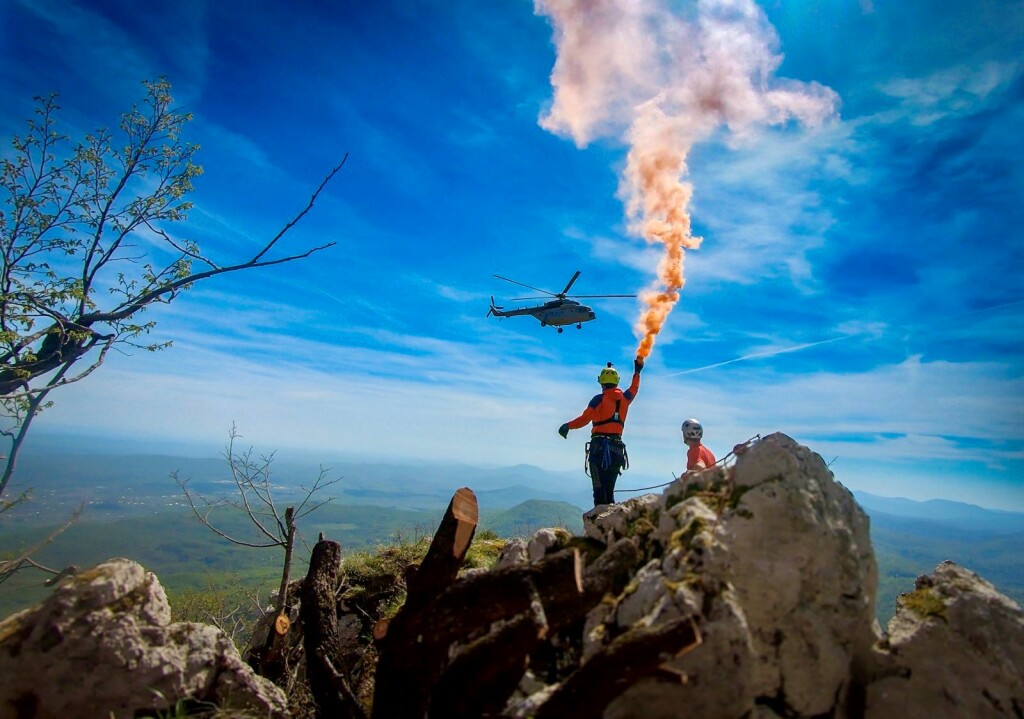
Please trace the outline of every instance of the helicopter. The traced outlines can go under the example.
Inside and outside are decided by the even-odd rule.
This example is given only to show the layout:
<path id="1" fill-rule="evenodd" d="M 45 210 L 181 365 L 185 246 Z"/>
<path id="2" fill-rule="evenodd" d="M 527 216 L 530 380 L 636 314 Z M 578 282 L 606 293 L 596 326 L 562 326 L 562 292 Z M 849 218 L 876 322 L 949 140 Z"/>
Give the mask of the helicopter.
<path id="1" fill-rule="evenodd" d="M 582 328 L 582 323 L 597 319 L 593 309 L 570 298 L 624 298 L 637 297 L 633 294 L 569 295 L 568 292 L 581 273 L 578 269 L 562 291 L 557 293 L 537 288 L 515 280 L 495 274 L 494 276 L 505 281 L 522 286 L 554 298 L 537 306 L 508 310 L 504 310 L 502 306 L 495 305 L 493 295 L 487 317 L 493 315 L 500 318 L 524 315 L 534 316 L 542 326 L 555 326 L 558 333 L 562 333 L 565 325 L 575 324 L 578 330 Z M 545 299 L 545 297 L 519 297 L 511 301 L 537 299 Z"/>

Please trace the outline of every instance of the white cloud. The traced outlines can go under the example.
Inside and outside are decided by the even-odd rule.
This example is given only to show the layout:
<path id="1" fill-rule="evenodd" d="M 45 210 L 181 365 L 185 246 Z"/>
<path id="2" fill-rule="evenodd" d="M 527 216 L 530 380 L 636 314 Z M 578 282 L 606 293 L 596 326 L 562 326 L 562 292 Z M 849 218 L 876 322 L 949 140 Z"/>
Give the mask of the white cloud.
<path id="1" fill-rule="evenodd" d="M 686 254 L 687 277 L 701 277 L 705 285 L 720 290 L 716 283 L 750 284 L 779 278 L 809 294 L 817 291 L 816 277 L 806 253 L 824 246 L 826 235 L 836 222 L 830 203 L 815 188 L 824 180 L 849 182 L 848 129 L 837 127 L 806 133 L 767 132 L 754 141 L 698 159 L 693 168 L 695 190 L 693 217 L 705 229 L 701 249 Z"/>
<path id="2" fill-rule="evenodd" d="M 901 114 L 898 119 L 907 119 L 913 124 L 919 126 L 930 125 L 951 116 L 962 116 L 979 111 L 992 94 L 1010 85 L 1020 75 L 1020 66 L 1016 63 L 987 62 L 976 68 L 962 65 L 942 69 L 923 77 L 911 78 L 903 77 L 893 78 L 879 85 L 879 89 L 884 93 L 900 101 Z"/>

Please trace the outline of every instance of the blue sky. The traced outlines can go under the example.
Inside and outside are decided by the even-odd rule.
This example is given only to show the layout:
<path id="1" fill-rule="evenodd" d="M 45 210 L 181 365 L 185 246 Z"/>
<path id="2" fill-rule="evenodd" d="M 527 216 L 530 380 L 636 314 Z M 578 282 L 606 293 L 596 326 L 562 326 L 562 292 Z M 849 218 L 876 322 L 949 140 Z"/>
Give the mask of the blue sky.
<path id="1" fill-rule="evenodd" d="M 639 3 L 603 1 L 577 26 L 566 19 L 563 2 L 264 2 L 13 0 L 0 5 L 0 130 L 6 138 L 23 130 L 35 94 L 60 93 L 62 130 L 75 136 L 108 125 L 143 96 L 141 81 L 165 75 L 180 106 L 194 114 L 186 138 L 202 146 L 190 220 L 171 229 L 224 261 L 241 257 L 277 232 L 346 152 L 349 159 L 306 219 L 286 237 L 289 251 L 334 240 L 338 245 L 308 261 L 216 279 L 146 316 L 159 322 L 153 338 L 175 342 L 167 352 L 112 355 L 98 373 L 59 394 L 34 431 L 66 431 L 187 443 L 212 456 L 223 448 L 232 422 L 258 450 L 494 465 L 527 464 L 582 474 L 584 431 L 560 439 L 557 426 L 580 413 L 597 389 L 596 373 L 607 360 L 628 369 L 637 347 L 638 300 L 592 300 L 598 320 L 559 334 L 529 318 L 485 318 L 489 295 L 509 307 L 523 292 L 494 273 L 557 292 L 579 268 L 575 291 L 584 294 L 640 292 L 657 282 L 662 247 L 637 235 L 626 176 L 642 107 L 677 118 L 692 232 L 704 241 L 685 255 L 685 285 L 654 346 L 626 432 L 632 467 L 619 484 L 669 479 L 685 463 L 678 425 L 689 416 L 703 420 L 707 443 L 718 456 L 752 435 L 783 431 L 822 455 L 845 486 L 882 495 L 951 499 L 1024 511 L 1024 299 L 1022 246 L 1024 87 L 1024 4 L 1014 1 L 773 0 Z M 730 79 L 748 70 L 755 81 L 747 100 L 695 115 L 687 95 L 701 77 Z M 558 38 L 581 37 L 592 56 L 578 56 Z M 570 79 L 591 83 L 571 96 Z"/>

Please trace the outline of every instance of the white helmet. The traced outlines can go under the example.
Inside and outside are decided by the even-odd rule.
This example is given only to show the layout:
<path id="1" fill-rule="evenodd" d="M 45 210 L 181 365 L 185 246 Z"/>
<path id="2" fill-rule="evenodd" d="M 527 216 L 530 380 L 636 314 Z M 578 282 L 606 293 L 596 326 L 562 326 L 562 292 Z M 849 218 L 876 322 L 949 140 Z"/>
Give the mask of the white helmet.
<path id="1" fill-rule="evenodd" d="M 700 440 L 703 435 L 703 428 L 699 420 L 691 418 L 686 420 L 682 423 L 681 429 L 684 440 Z"/>

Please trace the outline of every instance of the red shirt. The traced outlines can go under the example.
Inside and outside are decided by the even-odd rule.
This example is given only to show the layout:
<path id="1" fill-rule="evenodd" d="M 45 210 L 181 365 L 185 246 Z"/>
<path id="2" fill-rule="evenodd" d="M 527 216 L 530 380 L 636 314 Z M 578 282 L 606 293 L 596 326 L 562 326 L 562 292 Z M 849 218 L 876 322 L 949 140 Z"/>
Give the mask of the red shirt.
<path id="1" fill-rule="evenodd" d="M 704 462 L 705 467 L 710 467 L 715 464 L 715 458 L 712 452 L 702 444 L 698 444 L 689 448 L 687 454 L 687 471 L 695 468 L 696 464 L 700 461 Z"/>
<path id="2" fill-rule="evenodd" d="M 625 421 L 630 404 L 638 392 L 640 379 L 639 373 L 634 372 L 630 387 L 624 391 L 616 387 L 604 389 L 601 394 L 595 396 L 581 415 L 567 423 L 570 429 L 577 429 L 583 427 L 589 422 L 593 422 L 592 434 L 622 434 Z M 619 420 L 614 419 L 617 410 Z"/>

